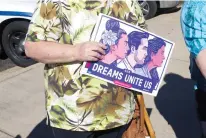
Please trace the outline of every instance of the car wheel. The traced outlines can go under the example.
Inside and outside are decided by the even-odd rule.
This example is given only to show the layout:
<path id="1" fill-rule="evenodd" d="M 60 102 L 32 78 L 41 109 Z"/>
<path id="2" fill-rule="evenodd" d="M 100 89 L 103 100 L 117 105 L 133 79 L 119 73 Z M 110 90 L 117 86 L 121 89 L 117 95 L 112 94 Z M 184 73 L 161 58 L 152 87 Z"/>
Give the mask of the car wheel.
<path id="1" fill-rule="evenodd" d="M 5 53 L 5 52 L 2 46 L 0 44 L 0 59 L 3 60 L 7 59 L 8 57 Z"/>
<path id="2" fill-rule="evenodd" d="M 155 1 L 148 1 L 144 0 L 140 0 L 138 1 L 142 9 L 143 14 L 145 18 L 145 19 L 149 19 L 155 16 L 155 15 L 157 11 L 157 2 Z"/>
<path id="3" fill-rule="evenodd" d="M 8 24 L 3 31 L 2 40 L 3 47 L 5 51 L 5 52 L 10 59 L 17 65 L 22 67 L 26 67 L 31 65 L 37 62 L 35 62 L 35 61 L 27 57 L 26 57 L 24 49 L 24 47 L 23 43 L 26 36 L 26 35 L 28 28 L 29 22 L 25 21 L 15 21 Z"/>

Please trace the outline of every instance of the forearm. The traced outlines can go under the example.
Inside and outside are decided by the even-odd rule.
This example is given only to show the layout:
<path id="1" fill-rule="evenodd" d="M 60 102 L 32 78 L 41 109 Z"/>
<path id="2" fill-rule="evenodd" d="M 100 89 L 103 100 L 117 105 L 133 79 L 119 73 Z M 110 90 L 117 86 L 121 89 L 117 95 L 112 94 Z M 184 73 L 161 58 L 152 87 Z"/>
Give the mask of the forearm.
<path id="1" fill-rule="evenodd" d="M 57 63 L 65 63 L 77 61 L 77 59 L 76 55 L 77 55 L 75 46 L 66 44 L 61 44 L 53 42 L 39 41 L 41 42 L 26 42 L 25 47 L 25 52 L 27 56 L 39 62 L 46 63 L 46 64 Z"/>
<path id="2" fill-rule="evenodd" d="M 202 50 L 198 55 L 196 59 L 196 61 L 197 65 L 200 70 L 202 74 L 205 78 L 206 80 L 206 49 L 204 50 Z"/>

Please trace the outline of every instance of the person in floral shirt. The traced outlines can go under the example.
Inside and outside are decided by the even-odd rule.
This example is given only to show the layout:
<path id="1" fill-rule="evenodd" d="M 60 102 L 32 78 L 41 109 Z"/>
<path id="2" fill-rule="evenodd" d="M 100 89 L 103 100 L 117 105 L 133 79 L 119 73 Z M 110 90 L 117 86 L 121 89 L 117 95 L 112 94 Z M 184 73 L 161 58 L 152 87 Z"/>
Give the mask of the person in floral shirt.
<path id="1" fill-rule="evenodd" d="M 46 107 L 48 115 L 48 121 L 53 130 L 55 138 L 64 138 L 68 137 L 83 138 L 121 138 L 122 134 L 131 120 L 134 112 L 135 103 L 133 93 L 128 90 L 89 76 L 79 74 L 84 61 L 96 61 L 102 59 L 102 55 L 105 55 L 106 46 L 100 43 L 90 41 L 90 37 L 98 17 L 99 13 L 102 13 L 141 27 L 146 28 L 145 21 L 141 9 L 136 1 L 130 0 L 74 0 L 39 0 L 37 3 L 37 7 L 34 12 L 28 31 L 25 43 L 25 51 L 27 56 L 45 64 L 44 75 L 45 81 Z"/>

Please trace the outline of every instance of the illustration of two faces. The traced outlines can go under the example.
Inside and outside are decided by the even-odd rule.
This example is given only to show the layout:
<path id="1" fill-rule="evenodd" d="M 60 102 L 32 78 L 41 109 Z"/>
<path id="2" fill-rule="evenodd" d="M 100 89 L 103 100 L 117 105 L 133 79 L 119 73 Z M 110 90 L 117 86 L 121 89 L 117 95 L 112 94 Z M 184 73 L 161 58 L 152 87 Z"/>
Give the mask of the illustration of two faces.
<path id="1" fill-rule="evenodd" d="M 126 31 L 120 28 L 120 23 L 115 20 L 111 19 L 106 22 L 106 29 L 102 34 L 100 42 L 107 46 L 106 54 L 102 60 L 100 60 L 104 63 L 108 64 L 112 64 L 121 69 L 128 70 L 133 73 L 149 78 L 155 81 L 159 81 L 159 76 L 157 70 L 158 67 L 161 67 L 163 62 L 165 58 L 164 53 L 166 44 L 162 39 L 158 38 L 154 38 L 149 40 L 149 34 L 145 32 L 133 31 L 128 34 L 127 33 Z"/>

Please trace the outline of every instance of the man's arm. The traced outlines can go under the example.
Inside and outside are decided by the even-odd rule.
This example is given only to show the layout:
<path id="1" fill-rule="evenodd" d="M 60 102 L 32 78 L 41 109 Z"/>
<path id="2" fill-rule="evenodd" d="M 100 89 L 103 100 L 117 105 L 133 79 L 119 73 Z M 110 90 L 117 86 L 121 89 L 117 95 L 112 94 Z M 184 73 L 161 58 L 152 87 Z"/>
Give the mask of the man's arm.
<path id="1" fill-rule="evenodd" d="M 63 39 L 65 31 L 65 26 L 70 29 L 69 25 L 62 21 L 60 17 L 63 15 L 62 11 L 55 8 L 55 3 L 52 1 L 39 1 L 36 8 L 34 12 L 28 29 L 27 36 L 25 40 L 25 52 L 27 56 L 40 62 L 48 64 L 57 63 L 65 63 L 77 61 L 96 61 L 102 58 L 102 57 L 105 53 L 104 49 L 107 47 L 97 42 L 86 42 L 73 45 L 67 44 L 72 42 L 68 41 L 69 42 L 62 42 L 59 40 Z M 51 13 L 47 13 L 45 10 L 45 5 L 47 9 L 51 7 L 52 4 L 54 8 Z M 65 44 L 62 43 L 67 43 Z"/>
<path id="2" fill-rule="evenodd" d="M 196 60 L 197 65 L 205 79 L 206 79 L 206 49 L 203 50 L 197 55 Z"/>
<path id="3" fill-rule="evenodd" d="M 74 45 L 64 44 L 59 44 L 61 43 L 43 41 L 35 42 L 31 42 L 27 41 L 25 44 L 25 51 L 27 56 L 40 62 L 48 64 L 55 63 L 65 63 L 77 61 L 96 61 L 102 58 L 102 54 L 103 56 L 105 53 L 104 49 L 107 47 L 99 43 L 93 42 L 87 42 Z"/>

